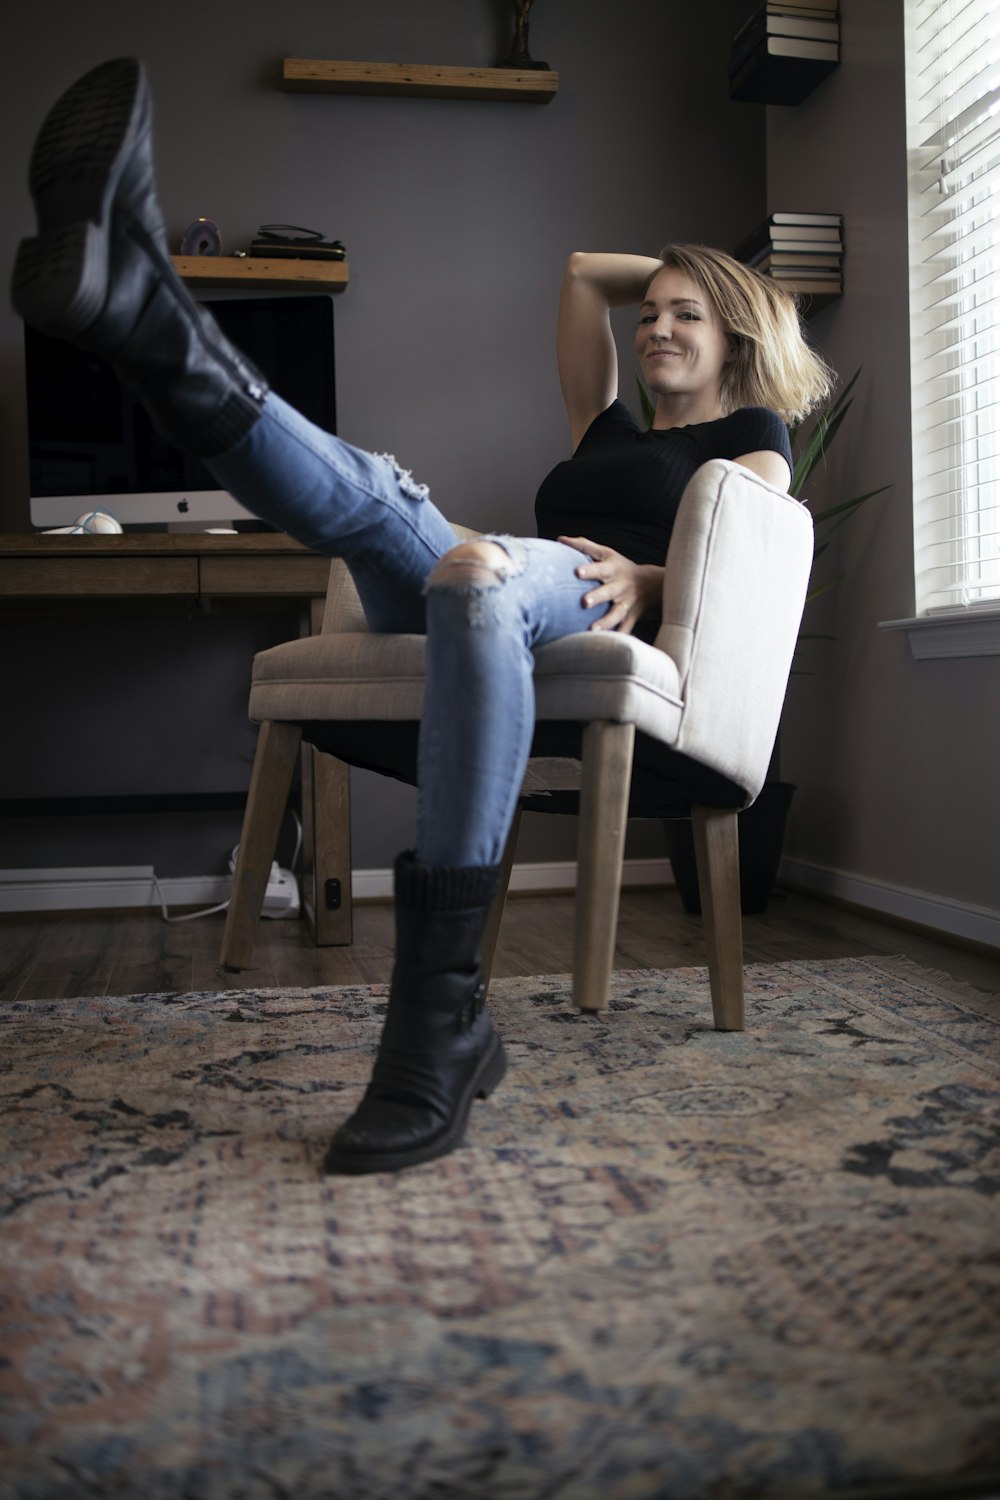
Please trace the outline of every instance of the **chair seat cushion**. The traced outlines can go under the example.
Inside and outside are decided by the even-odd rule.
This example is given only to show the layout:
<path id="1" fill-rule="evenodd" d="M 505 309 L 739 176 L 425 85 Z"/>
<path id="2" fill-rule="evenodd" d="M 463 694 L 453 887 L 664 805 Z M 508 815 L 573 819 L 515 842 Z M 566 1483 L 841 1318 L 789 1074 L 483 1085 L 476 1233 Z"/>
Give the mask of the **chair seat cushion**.
<path id="1" fill-rule="evenodd" d="M 255 656 L 249 711 L 251 720 L 297 722 L 324 720 L 418 720 L 421 714 L 424 688 L 425 638 L 421 635 L 342 634 L 314 636 L 276 646 Z M 677 736 L 682 709 L 675 663 L 664 652 L 632 637 L 609 632 L 590 632 L 560 639 L 535 650 L 536 718 L 546 720 L 633 722 L 641 730 L 670 745 Z"/>

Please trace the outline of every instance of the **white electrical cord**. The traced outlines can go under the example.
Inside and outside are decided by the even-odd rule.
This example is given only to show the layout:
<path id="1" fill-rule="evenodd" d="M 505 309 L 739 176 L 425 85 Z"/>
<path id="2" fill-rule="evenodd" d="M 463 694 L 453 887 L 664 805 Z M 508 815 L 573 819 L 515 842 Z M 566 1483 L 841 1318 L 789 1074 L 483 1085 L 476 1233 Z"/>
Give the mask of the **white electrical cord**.
<path id="1" fill-rule="evenodd" d="M 160 902 L 163 919 L 169 923 L 180 923 L 194 920 L 229 909 L 230 902 L 228 898 L 221 903 L 206 909 L 178 916 L 171 916 L 154 870 L 150 878 Z M 302 845 L 302 823 L 297 813 L 292 808 L 291 810 L 296 829 L 296 840 L 289 868 L 294 871 Z M 239 846 L 233 848 L 230 863 L 231 871 L 235 866 L 236 855 Z"/>
<path id="2" fill-rule="evenodd" d="M 301 821 L 294 809 L 290 809 L 296 828 L 296 841 L 290 863 L 289 870 L 294 873 L 301 848 L 303 835 Z"/>
<path id="3" fill-rule="evenodd" d="M 179 923 L 193 920 L 222 911 L 227 909 L 230 903 L 228 898 L 223 902 L 210 908 L 178 916 L 171 916 L 155 873 L 151 877 L 152 882 L 160 901 L 163 919 L 169 923 Z"/>

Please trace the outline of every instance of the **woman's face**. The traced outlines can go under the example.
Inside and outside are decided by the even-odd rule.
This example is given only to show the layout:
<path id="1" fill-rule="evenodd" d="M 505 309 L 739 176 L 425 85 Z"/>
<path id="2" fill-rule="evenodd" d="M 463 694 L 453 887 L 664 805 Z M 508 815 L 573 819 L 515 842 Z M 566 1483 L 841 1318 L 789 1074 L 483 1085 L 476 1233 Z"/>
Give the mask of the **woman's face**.
<path id="1" fill-rule="evenodd" d="M 682 396 L 695 399 L 699 407 L 718 406 L 726 367 L 733 359 L 733 343 L 723 329 L 706 295 L 684 272 L 674 267 L 665 267 L 652 280 L 640 310 L 635 346 L 647 388 L 655 396 Z"/>

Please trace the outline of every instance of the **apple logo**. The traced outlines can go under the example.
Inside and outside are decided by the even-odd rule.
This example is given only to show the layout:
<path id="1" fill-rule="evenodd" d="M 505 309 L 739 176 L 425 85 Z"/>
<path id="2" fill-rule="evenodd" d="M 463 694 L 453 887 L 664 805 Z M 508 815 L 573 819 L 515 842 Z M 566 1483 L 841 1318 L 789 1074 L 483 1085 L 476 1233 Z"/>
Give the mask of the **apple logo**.
<path id="1" fill-rule="evenodd" d="M 185 499 L 183 499 L 178 502 L 177 507 L 178 511 L 185 513 L 189 511 L 189 502 Z"/>

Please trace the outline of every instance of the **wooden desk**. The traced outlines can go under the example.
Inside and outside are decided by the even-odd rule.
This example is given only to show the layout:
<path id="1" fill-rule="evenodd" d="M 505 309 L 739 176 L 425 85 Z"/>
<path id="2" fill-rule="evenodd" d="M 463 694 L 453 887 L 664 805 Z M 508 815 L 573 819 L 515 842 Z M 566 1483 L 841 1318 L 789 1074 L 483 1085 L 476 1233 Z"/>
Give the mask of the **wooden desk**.
<path id="1" fill-rule="evenodd" d="M 301 635 L 317 633 L 321 627 L 330 561 L 277 532 L 231 535 L 147 533 L 103 536 L 80 536 L 0 534 L 0 605 L 4 613 L 26 613 L 53 603 L 80 608 L 90 602 L 139 607 L 172 600 L 195 601 L 207 609 L 226 601 L 298 603 Z M 346 944 L 352 941 L 348 769 L 339 761 L 304 746 L 302 770 L 303 849 L 304 853 L 303 903 L 320 944 Z M 343 895 L 339 908 L 329 910 L 324 896 L 336 880 Z"/>

